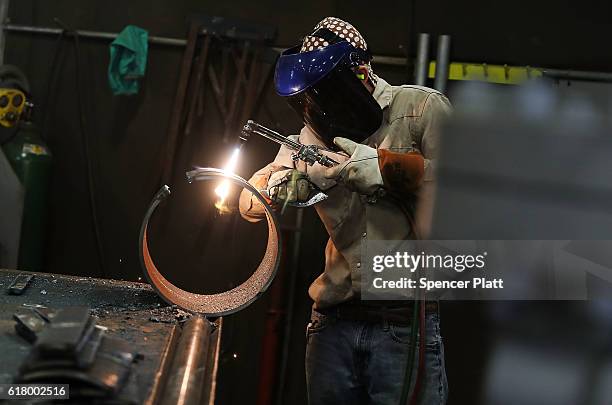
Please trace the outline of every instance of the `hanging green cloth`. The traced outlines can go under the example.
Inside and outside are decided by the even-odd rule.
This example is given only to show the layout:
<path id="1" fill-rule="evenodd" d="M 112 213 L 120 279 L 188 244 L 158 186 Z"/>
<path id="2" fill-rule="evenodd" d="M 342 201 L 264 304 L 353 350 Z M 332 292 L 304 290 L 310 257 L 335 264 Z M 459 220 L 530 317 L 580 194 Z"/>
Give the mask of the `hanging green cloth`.
<path id="1" fill-rule="evenodd" d="M 143 77 L 145 72 L 148 52 L 148 32 L 141 28 L 128 24 L 110 45 L 110 61 L 108 71 L 108 76 L 110 87 L 115 95 L 126 94 L 134 94 L 138 93 L 139 87 L 139 79 Z"/>

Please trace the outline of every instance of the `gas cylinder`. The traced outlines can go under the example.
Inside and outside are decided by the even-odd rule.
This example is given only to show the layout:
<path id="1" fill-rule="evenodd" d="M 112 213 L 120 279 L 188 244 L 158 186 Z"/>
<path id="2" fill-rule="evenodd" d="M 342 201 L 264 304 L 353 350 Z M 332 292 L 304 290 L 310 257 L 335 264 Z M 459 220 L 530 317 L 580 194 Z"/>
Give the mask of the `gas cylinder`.
<path id="1" fill-rule="evenodd" d="M 17 125 L 16 132 L 11 139 L 2 146 L 6 156 L 25 189 L 23 216 L 20 241 L 18 264 L 19 269 L 31 271 L 42 271 L 43 267 L 48 199 L 48 194 L 52 165 L 52 156 L 48 147 L 41 137 L 39 130 L 27 114 L 22 116 Z"/>

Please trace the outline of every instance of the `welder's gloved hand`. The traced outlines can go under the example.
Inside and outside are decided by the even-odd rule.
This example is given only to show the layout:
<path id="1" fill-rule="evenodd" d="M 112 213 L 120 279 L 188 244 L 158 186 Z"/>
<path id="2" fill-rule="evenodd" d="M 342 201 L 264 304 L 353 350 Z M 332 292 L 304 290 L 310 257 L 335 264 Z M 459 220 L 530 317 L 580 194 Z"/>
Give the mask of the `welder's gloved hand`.
<path id="1" fill-rule="evenodd" d="M 270 176 L 268 183 L 267 194 L 273 205 L 283 205 L 287 203 L 306 202 L 310 196 L 311 190 L 311 186 L 307 174 L 294 169 L 290 169 L 276 172 Z"/>
<path id="2" fill-rule="evenodd" d="M 363 144 L 360 144 L 345 138 L 337 137 L 333 141 L 340 149 L 347 153 L 350 157 L 347 161 L 326 170 L 325 177 L 335 180 L 344 185 L 351 190 L 366 195 L 371 195 L 377 192 L 384 184 L 381 172 L 379 166 L 377 149 L 371 147 Z"/>

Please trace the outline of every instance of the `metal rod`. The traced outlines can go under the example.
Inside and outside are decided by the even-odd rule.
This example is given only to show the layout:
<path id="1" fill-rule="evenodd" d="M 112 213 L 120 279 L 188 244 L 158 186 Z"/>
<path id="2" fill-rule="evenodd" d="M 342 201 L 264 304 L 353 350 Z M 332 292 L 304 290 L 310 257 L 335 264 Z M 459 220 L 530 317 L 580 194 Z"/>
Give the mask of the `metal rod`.
<path id="1" fill-rule="evenodd" d="M 407 62 L 407 58 L 381 55 L 373 55 L 372 63 L 375 65 L 381 65 L 398 66 L 405 67 Z M 280 48 L 273 48 L 276 50 L 283 51 L 286 49 Z"/>
<path id="2" fill-rule="evenodd" d="M 449 74 L 450 61 L 450 51 L 451 39 L 450 35 L 440 35 L 438 39 L 437 50 L 436 66 L 434 82 L 434 88 L 443 93 L 445 92 Z"/>
<path id="3" fill-rule="evenodd" d="M 7 20 L 8 16 L 8 12 L 10 0 L 0 0 L 0 24 L 4 24 Z M 5 48 L 5 35 L 4 31 L 0 31 L 0 66 L 4 64 Z"/>
<path id="4" fill-rule="evenodd" d="M 3 31 L 40 34 L 45 35 L 59 35 L 63 30 L 59 28 L 40 27 L 14 24 L 3 24 Z M 154 44 L 177 46 L 186 46 L 188 40 L 184 39 L 153 36 L 148 36 L 148 42 Z M 113 33 L 97 31 L 77 30 L 76 32 L 80 37 L 87 38 L 107 39 L 114 40 L 118 35 L 118 33 Z M 65 33 L 69 35 L 71 33 Z"/>
<path id="5" fill-rule="evenodd" d="M 429 61 L 429 43 L 430 35 L 427 33 L 420 33 L 418 37 L 417 54 L 416 62 L 415 67 L 415 74 L 414 81 L 416 85 L 425 86 L 428 75 Z"/>
<path id="6" fill-rule="evenodd" d="M 206 319 L 199 315 L 193 315 L 185 324 L 177 345 L 160 402 L 161 405 L 196 405 L 200 403 L 205 381 L 207 360 L 212 330 L 212 324 Z"/>
<path id="7" fill-rule="evenodd" d="M 608 82 L 612 82 L 612 73 L 602 72 L 576 71 L 567 70 L 551 69 L 541 69 L 542 75 L 548 77 L 559 79 L 568 80 L 578 80 L 593 81 Z"/>
<path id="8" fill-rule="evenodd" d="M 59 35 L 63 30 L 59 28 L 41 27 L 16 24 L 3 24 L 3 31 L 22 33 L 29 33 L 45 35 Z M 149 43 L 154 44 L 174 46 L 182 47 L 187 45 L 187 39 L 153 36 L 149 36 Z M 113 40 L 118 36 L 118 33 L 114 33 L 98 31 L 77 30 L 78 35 L 84 38 L 104 39 Z M 402 57 L 397 57 L 378 55 L 374 55 L 374 63 L 399 66 L 405 66 L 407 59 Z M 282 52 L 286 48 L 278 47 L 272 47 L 277 52 Z"/>

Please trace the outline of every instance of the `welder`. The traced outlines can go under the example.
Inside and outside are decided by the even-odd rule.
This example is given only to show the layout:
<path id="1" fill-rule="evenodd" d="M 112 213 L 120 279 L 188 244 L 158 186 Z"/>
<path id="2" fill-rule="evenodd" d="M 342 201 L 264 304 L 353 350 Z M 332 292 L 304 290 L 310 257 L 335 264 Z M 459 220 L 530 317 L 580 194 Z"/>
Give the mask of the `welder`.
<path id="1" fill-rule="evenodd" d="M 330 237 L 325 250 L 325 270 L 309 287 L 309 294 L 314 302 L 307 330 L 306 369 L 308 399 L 311 405 L 342 404 L 382 404 L 397 405 L 402 397 L 407 367 L 416 370 L 421 363 L 423 370 L 418 396 L 414 395 L 416 378 L 410 378 L 410 395 L 421 404 L 446 403 L 447 385 L 437 303 L 430 301 L 422 302 L 424 323 L 421 357 L 408 366 L 412 331 L 417 325 L 413 301 L 365 301 L 360 299 L 360 259 L 362 244 L 368 240 L 402 240 L 422 237 L 426 230 L 420 226 L 428 215 L 426 196 L 432 186 L 440 123 L 450 114 L 451 106 L 446 97 L 433 89 L 411 85 L 392 86 L 374 73 L 370 64 L 372 57 L 364 38 L 352 25 L 338 18 L 328 17 L 321 21 L 299 45 L 284 52 L 279 58 L 275 73 L 275 89 L 301 117 L 305 125 L 299 135 L 290 136 L 302 144 L 315 145 L 341 164 L 328 168 L 316 163 L 310 166 L 291 158 L 291 151 L 282 146 L 274 161 L 255 173 L 250 180 L 251 184 L 267 193 L 273 206 L 280 207 L 286 200 L 299 201 L 308 197 L 300 183 L 307 181 L 328 194 L 328 198 L 314 205 Z M 241 215 L 252 222 L 263 218 L 263 210 L 259 202 L 247 192 L 243 192 L 240 201 Z"/>

